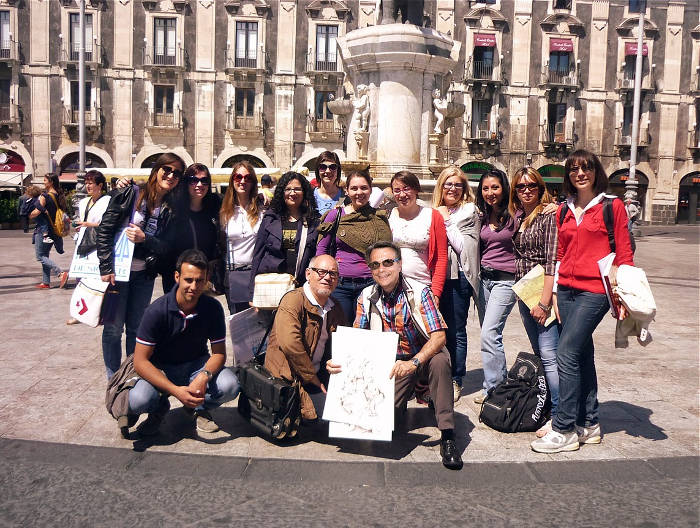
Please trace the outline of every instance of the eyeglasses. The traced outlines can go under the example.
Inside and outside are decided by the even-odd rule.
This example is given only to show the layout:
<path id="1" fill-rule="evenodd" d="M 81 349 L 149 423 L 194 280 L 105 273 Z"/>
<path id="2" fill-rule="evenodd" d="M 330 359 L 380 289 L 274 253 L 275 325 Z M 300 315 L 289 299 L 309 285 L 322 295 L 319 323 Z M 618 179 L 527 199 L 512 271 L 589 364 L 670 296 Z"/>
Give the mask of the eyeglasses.
<path id="1" fill-rule="evenodd" d="M 538 189 L 539 188 L 539 184 L 532 182 L 530 183 L 520 183 L 515 185 L 515 188 L 518 193 L 522 193 L 526 191 L 534 191 Z"/>
<path id="2" fill-rule="evenodd" d="M 160 167 L 163 172 L 163 176 L 165 177 L 170 176 L 177 179 L 181 178 L 183 173 L 182 170 L 176 169 L 175 169 L 167 165 L 164 165 Z"/>
<path id="3" fill-rule="evenodd" d="M 585 172 L 590 172 L 594 171 L 592 167 L 571 166 L 569 172 L 569 174 L 578 174 L 580 170 L 584 171 Z"/>
<path id="4" fill-rule="evenodd" d="M 233 178 L 235 183 L 239 183 L 249 181 L 253 182 L 253 176 L 249 174 L 235 174 Z"/>
<path id="5" fill-rule="evenodd" d="M 394 195 L 398 196 L 402 194 L 410 194 L 413 190 L 412 188 L 406 187 L 405 188 L 399 189 L 392 189 L 392 191 Z"/>
<path id="6" fill-rule="evenodd" d="M 284 190 L 284 194 L 288 194 L 303 193 L 303 189 L 300 187 L 296 187 L 292 188 L 285 188 Z"/>
<path id="7" fill-rule="evenodd" d="M 191 186 L 195 186 L 199 183 L 200 183 L 204 186 L 209 186 L 211 183 L 211 178 L 209 177 L 198 178 L 198 177 L 194 175 L 191 175 L 186 178 L 187 183 Z"/>
<path id="8" fill-rule="evenodd" d="M 381 266 L 387 268 L 394 267 L 392 266 L 401 259 L 397 257 L 393 259 L 386 259 L 381 261 L 373 261 L 368 263 L 368 267 L 373 271 L 377 270 Z"/>
<path id="9" fill-rule="evenodd" d="M 445 183 L 444 186 L 445 189 L 455 189 L 460 190 L 464 188 L 464 185 L 461 183 L 453 183 L 449 182 L 451 183 Z"/>
<path id="10" fill-rule="evenodd" d="M 324 278 L 327 274 L 332 280 L 334 280 L 338 279 L 339 275 L 340 274 L 336 271 L 319 268 L 312 267 L 308 268 L 312 270 L 316 273 L 317 273 L 320 279 Z"/>
<path id="11" fill-rule="evenodd" d="M 320 172 L 331 171 L 335 171 L 339 168 L 337 164 L 320 164 L 319 166 L 319 170 Z"/>

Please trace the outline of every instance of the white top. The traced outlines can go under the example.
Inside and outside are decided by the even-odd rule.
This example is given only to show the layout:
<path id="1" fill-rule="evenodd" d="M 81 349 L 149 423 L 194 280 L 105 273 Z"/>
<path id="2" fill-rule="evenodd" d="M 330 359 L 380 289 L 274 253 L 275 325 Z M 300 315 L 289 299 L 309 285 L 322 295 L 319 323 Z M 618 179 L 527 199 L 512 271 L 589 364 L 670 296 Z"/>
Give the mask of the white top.
<path id="1" fill-rule="evenodd" d="M 321 306 L 315 298 L 308 282 L 303 285 L 303 290 L 306 297 L 312 304 L 320 309 L 322 317 L 321 332 L 316 348 L 311 359 L 313 365 L 316 372 L 319 371 L 326 343 L 329 337 L 326 324 L 326 318 L 327 314 L 334 305 L 333 300 L 329 298 L 325 305 Z"/>
<path id="2" fill-rule="evenodd" d="M 110 201 L 110 197 L 107 195 L 102 195 L 93 205 L 89 210 L 87 220 L 85 220 L 85 213 L 88 203 L 91 198 L 88 196 L 81 200 L 78 205 L 78 213 L 80 221 L 86 221 L 90 223 L 95 223 L 99 224 L 104 213 Z"/>
<path id="3" fill-rule="evenodd" d="M 247 216 L 247 212 L 240 206 L 236 206 L 233 214 L 226 227 L 228 259 L 232 258 L 234 266 L 249 265 L 252 263 L 254 248 L 258 231 L 262 221 L 263 214 L 260 211 L 256 225 L 251 226 Z"/>
<path id="4" fill-rule="evenodd" d="M 430 229 L 432 220 L 432 209 L 428 207 L 423 207 L 415 218 L 409 221 L 399 217 L 397 208 L 391 211 L 389 222 L 393 237 L 393 241 L 401 248 L 402 271 L 405 276 L 427 285 L 431 285 L 431 275 L 428 266 Z"/>

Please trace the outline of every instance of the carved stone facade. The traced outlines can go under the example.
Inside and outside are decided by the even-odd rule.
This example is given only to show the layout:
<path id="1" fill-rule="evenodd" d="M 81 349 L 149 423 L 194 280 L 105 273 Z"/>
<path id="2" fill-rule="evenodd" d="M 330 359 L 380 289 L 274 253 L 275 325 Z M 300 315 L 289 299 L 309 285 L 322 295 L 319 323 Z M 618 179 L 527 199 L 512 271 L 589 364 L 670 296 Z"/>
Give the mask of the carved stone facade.
<path id="1" fill-rule="evenodd" d="M 92 167 L 142 167 L 163 151 L 177 152 L 187 164 L 196 161 L 221 168 L 244 156 L 261 166 L 287 168 L 309 165 L 322 150 L 362 152 L 374 139 L 348 137 L 348 117 L 331 113 L 327 101 L 348 99 L 352 92 L 335 41 L 353 30 L 378 23 L 377 0 L 87 0 L 88 30 L 86 37 L 87 160 Z M 629 0 L 426 0 L 422 22 L 462 44 L 458 64 L 450 78 L 425 87 L 428 94 L 436 88 L 454 105 L 464 105 L 465 112 L 451 121 L 440 141 L 440 163 L 456 163 L 475 175 L 486 163 L 511 173 L 526 163 L 542 170 L 555 188 L 564 157 L 576 147 L 597 152 L 611 177 L 612 189 L 622 195 L 630 156 L 633 60 L 636 50 L 637 14 L 629 12 Z M 39 176 L 56 166 L 67 181 L 75 167 L 77 144 L 77 0 L 0 0 L 0 150 L 13 151 L 24 160 L 25 172 Z M 697 0 L 647 1 L 644 31 L 644 52 L 638 167 L 643 221 L 671 223 L 695 210 L 700 186 L 700 19 Z M 428 135 L 435 125 L 434 120 L 422 138 L 420 159 L 430 159 Z"/>

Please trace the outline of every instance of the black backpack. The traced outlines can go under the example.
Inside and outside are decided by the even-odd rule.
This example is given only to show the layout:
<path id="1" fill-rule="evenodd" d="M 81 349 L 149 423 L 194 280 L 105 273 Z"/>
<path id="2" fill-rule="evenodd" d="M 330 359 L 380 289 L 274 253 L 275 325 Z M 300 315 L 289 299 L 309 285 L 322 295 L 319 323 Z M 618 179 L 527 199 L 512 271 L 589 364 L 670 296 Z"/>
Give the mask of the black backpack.
<path id="1" fill-rule="evenodd" d="M 616 252 L 616 246 L 614 234 L 614 213 L 612 203 L 615 198 L 604 197 L 602 202 L 603 206 L 603 218 L 606 228 L 611 252 Z M 568 205 L 565 202 L 558 213 L 558 225 L 560 228 L 563 224 L 569 209 Z M 636 243 L 633 235 L 631 231 L 629 231 L 630 243 L 633 254 L 636 250 Z"/>
<path id="2" fill-rule="evenodd" d="M 536 431 L 546 422 L 549 417 L 551 406 L 550 394 L 545 378 L 543 365 L 539 356 L 524 352 L 520 352 L 503 382 L 489 390 L 483 403 L 479 417 L 479 421 L 498 431 L 509 433 L 514 432 Z"/>

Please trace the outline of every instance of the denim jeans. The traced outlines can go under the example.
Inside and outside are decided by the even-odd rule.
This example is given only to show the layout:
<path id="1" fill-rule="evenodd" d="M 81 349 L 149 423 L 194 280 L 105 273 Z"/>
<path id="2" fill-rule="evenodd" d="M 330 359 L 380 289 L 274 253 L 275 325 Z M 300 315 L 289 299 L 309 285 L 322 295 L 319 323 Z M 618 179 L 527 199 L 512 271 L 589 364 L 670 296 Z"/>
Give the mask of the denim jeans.
<path id="1" fill-rule="evenodd" d="M 534 353 L 541 358 L 545 373 L 545 376 L 551 397 L 552 407 L 551 413 L 552 417 L 556 414 L 559 398 L 559 378 L 557 366 L 557 349 L 559 340 L 560 326 L 556 320 L 546 327 L 536 322 L 530 313 L 530 310 L 524 302 L 518 300 L 518 306 L 523 324 Z"/>
<path id="2" fill-rule="evenodd" d="M 457 279 L 446 279 L 440 303 L 440 311 L 448 327 L 446 333 L 446 347 L 450 353 L 452 366 L 452 379 L 461 387 L 463 378 L 466 374 L 467 341 L 466 324 L 470 300 L 472 293 L 472 287 L 461 270 Z"/>
<path id="3" fill-rule="evenodd" d="M 553 429 L 561 433 L 571 433 L 576 426 L 589 427 L 598 423 L 597 379 L 594 361 L 594 346 L 592 334 L 609 309 L 606 295 L 565 288 L 560 286 L 557 292 L 557 301 L 562 324 L 557 353 L 557 362 L 559 374 L 559 405 L 552 424 Z"/>
<path id="4" fill-rule="evenodd" d="M 44 243 L 42 233 L 35 233 L 34 238 L 36 260 L 42 264 L 42 283 L 46 284 L 50 284 L 50 278 L 52 270 L 57 277 L 62 272 L 61 268 L 49 258 L 49 253 L 54 243 Z"/>
<path id="5" fill-rule="evenodd" d="M 226 402 L 233 400 L 240 391 L 240 384 L 234 373 L 229 368 L 224 367 L 209 381 L 205 394 L 204 403 L 194 410 L 202 410 L 215 408 Z M 160 406 L 161 398 L 167 398 L 167 394 L 163 395 L 146 380 L 140 379 L 129 392 L 129 414 L 138 415 L 157 411 Z M 210 356 L 204 355 L 196 359 L 182 364 L 159 365 L 159 367 L 169 380 L 177 386 L 187 386 L 203 369 Z"/>
<path id="6" fill-rule="evenodd" d="M 512 289 L 514 280 L 506 280 L 498 281 L 482 278 L 480 282 L 480 287 L 478 303 L 479 316 L 481 325 L 481 351 L 484 376 L 483 388 L 485 392 L 497 385 L 505 379 L 507 374 L 505 353 L 503 346 L 503 331 L 507 318 L 515 304 L 516 296 Z"/>
<path id="7" fill-rule="evenodd" d="M 339 304 L 345 313 L 347 326 L 352 326 L 355 318 L 356 306 L 357 298 L 364 288 L 374 283 L 372 277 L 364 278 L 340 277 L 338 285 L 332 294 L 333 300 Z"/>
<path id="8" fill-rule="evenodd" d="M 114 323 L 104 326 L 102 334 L 102 343 L 103 355 L 108 380 L 118 369 L 121 363 L 121 340 L 123 329 L 126 325 L 126 356 L 133 354 L 135 346 L 136 334 L 145 310 L 150 303 L 154 285 L 154 278 L 150 277 L 146 271 L 131 271 L 128 282 L 117 282 L 119 304 L 117 309 Z"/>

